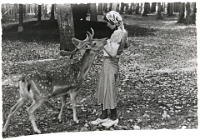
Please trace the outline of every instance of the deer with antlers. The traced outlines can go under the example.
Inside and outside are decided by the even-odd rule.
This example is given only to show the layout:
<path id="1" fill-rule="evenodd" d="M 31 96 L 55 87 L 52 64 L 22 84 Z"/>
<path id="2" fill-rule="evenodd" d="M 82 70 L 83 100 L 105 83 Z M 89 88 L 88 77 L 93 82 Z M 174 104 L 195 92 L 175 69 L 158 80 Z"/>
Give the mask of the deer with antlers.
<path id="1" fill-rule="evenodd" d="M 92 33 L 88 32 L 87 36 L 85 40 L 80 40 L 72 37 L 72 41 L 76 48 L 72 51 L 65 51 L 61 50 L 59 55 L 65 56 L 75 54 L 79 50 L 84 49 L 85 53 L 80 61 L 76 63 L 76 68 L 70 66 L 72 65 L 54 69 L 56 70 L 47 71 L 45 74 L 43 74 L 36 72 L 22 77 L 19 81 L 19 87 L 20 97 L 16 104 L 12 107 L 8 116 L 2 132 L 6 132 L 7 127 L 10 120 L 13 115 L 28 99 L 32 99 L 32 104 L 27 110 L 34 132 L 41 133 L 36 124 L 35 120 L 34 111 L 41 106 L 44 102 L 53 97 L 62 97 L 62 102 L 61 109 L 58 118 L 61 122 L 61 118 L 66 99 L 66 98 L 69 93 L 71 101 L 73 113 L 73 120 L 77 123 L 79 122 L 77 118 L 76 111 L 76 97 L 79 90 L 82 84 L 94 61 L 98 51 L 103 49 L 103 47 L 106 43 L 106 38 L 98 39 L 93 39 L 94 33 L 93 29 L 91 28 Z"/>

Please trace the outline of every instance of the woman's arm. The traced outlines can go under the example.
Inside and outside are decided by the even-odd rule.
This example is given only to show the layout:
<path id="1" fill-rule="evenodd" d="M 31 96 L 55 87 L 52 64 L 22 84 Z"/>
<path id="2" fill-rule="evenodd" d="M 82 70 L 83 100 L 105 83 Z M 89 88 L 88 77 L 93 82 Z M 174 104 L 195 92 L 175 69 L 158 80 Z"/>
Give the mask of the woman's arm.
<path id="1" fill-rule="evenodd" d="M 109 56 L 114 57 L 117 55 L 118 47 L 119 49 L 119 44 L 118 43 L 110 42 L 110 40 L 107 40 L 107 44 L 104 46 L 104 50 L 106 51 Z"/>

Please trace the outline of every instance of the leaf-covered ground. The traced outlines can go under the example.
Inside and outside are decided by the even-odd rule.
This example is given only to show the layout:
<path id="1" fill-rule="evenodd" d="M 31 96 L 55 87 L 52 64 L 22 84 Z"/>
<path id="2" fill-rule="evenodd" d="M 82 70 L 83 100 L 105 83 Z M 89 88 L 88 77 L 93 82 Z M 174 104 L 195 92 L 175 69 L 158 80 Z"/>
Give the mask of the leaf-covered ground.
<path id="1" fill-rule="evenodd" d="M 119 78 L 117 82 L 118 91 L 118 107 L 119 125 L 108 129 L 101 126 L 92 126 L 89 122 L 95 119 L 101 113 L 100 106 L 96 103 L 95 94 L 99 73 L 101 69 L 102 52 L 97 58 L 93 65 L 77 98 L 77 115 L 81 123 L 77 124 L 72 121 L 72 111 L 68 102 L 63 114 L 63 120 L 60 124 L 57 118 L 62 101 L 58 98 L 52 99 L 35 112 L 36 120 L 38 127 L 43 133 L 92 131 L 123 130 L 169 129 L 194 129 L 198 128 L 197 107 L 197 49 L 196 26 L 192 25 L 186 26 L 182 24 L 176 24 L 177 16 L 171 17 L 165 17 L 164 20 L 156 20 L 154 16 L 143 17 L 134 15 L 132 16 L 124 16 L 125 27 L 129 33 L 130 47 L 121 55 Z M 18 78 L 23 74 L 38 70 L 50 70 L 55 67 L 61 65 L 67 65 L 74 60 L 69 60 L 69 57 L 59 57 L 59 34 L 56 22 L 43 21 L 43 27 L 35 26 L 36 21 L 24 23 L 24 33 L 17 33 L 17 25 L 7 26 L 3 29 L 2 44 L 2 83 L 3 115 L 3 125 L 10 109 L 16 102 L 19 97 Z M 6 133 L 3 133 L 3 138 L 34 134 L 33 130 L 26 111 L 27 106 L 30 106 L 30 101 L 18 111 L 12 118 Z M 95 33 L 102 33 L 100 30 Z"/>

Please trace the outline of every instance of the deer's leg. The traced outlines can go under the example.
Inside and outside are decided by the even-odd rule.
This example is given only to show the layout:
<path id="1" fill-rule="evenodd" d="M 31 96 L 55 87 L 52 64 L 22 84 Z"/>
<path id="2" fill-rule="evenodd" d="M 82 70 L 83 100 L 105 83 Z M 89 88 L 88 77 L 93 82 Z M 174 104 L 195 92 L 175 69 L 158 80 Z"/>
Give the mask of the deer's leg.
<path id="1" fill-rule="evenodd" d="M 18 109 L 24 104 L 26 100 L 21 97 L 17 102 L 11 109 L 6 121 L 5 126 L 4 124 L 3 132 L 5 132 L 8 126 L 8 122 L 9 123 L 11 118 Z"/>
<path id="2" fill-rule="evenodd" d="M 70 95 L 71 102 L 72 106 L 73 114 L 73 120 L 77 123 L 79 123 L 79 120 L 77 119 L 76 110 L 76 92 L 71 92 Z"/>
<path id="3" fill-rule="evenodd" d="M 66 103 L 66 101 L 67 95 L 63 95 L 65 96 L 62 96 L 61 101 L 62 105 L 61 103 L 61 108 L 58 118 L 60 123 L 61 121 L 62 123 L 62 115 L 64 107 Z"/>
<path id="4" fill-rule="evenodd" d="M 40 133 L 42 132 L 38 129 L 34 119 L 35 119 L 34 112 L 37 108 L 38 108 L 43 104 L 45 100 L 43 99 L 41 99 L 37 101 L 33 101 L 32 105 L 29 107 L 27 111 L 28 111 L 29 117 L 29 118 L 31 121 L 33 128 L 36 133 Z"/>

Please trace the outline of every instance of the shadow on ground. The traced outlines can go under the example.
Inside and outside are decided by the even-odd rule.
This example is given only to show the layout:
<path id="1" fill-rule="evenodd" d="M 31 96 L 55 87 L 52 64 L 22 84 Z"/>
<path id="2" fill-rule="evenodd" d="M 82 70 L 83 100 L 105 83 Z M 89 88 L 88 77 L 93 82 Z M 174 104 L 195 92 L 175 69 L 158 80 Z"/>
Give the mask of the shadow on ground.
<path id="1" fill-rule="evenodd" d="M 3 28 L 2 40 L 4 41 L 8 40 L 13 41 L 18 41 L 16 40 L 27 42 L 34 42 L 32 41 L 39 42 L 58 42 L 59 44 L 59 33 L 57 21 L 42 20 L 42 26 L 38 25 L 36 25 L 37 21 L 34 21 L 23 23 L 24 31 L 20 33 L 17 32 L 18 28 L 18 25 L 12 25 L 8 26 L 5 28 Z M 110 37 L 112 31 L 107 27 L 105 22 L 84 21 L 83 21 L 79 21 L 74 23 L 75 31 L 75 37 L 79 39 L 85 39 L 87 31 L 90 31 L 90 27 L 94 28 L 95 34 L 94 38 L 96 38 Z M 155 29 L 153 29 L 141 27 L 137 25 L 125 25 L 125 27 L 129 33 L 129 37 L 138 36 L 143 36 L 154 35 Z"/>

